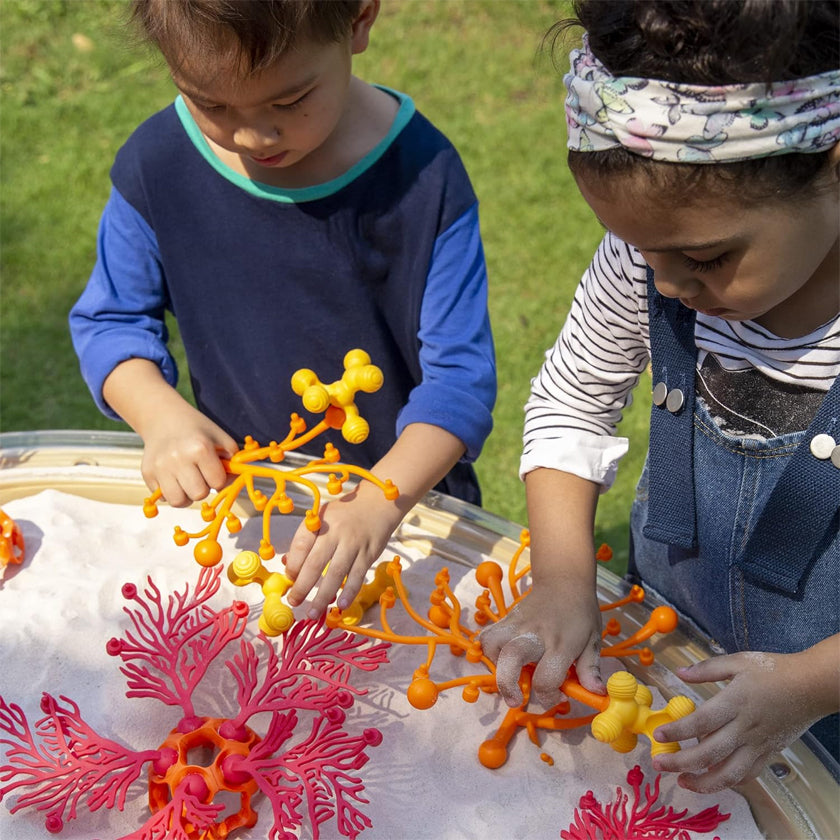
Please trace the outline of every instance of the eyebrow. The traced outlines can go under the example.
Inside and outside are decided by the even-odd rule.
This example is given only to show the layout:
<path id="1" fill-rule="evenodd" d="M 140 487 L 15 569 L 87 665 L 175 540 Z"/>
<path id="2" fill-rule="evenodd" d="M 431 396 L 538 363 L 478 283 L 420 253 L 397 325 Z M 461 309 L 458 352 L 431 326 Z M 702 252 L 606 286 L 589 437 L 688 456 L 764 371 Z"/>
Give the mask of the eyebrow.
<path id="1" fill-rule="evenodd" d="M 647 248 L 636 245 L 639 250 L 654 253 L 665 253 L 675 251 L 699 251 L 716 248 L 721 246 L 728 245 L 733 239 L 726 239 L 703 242 L 680 243 L 670 244 L 664 247 L 652 248 Z M 598 220 L 600 225 L 606 230 L 610 230 L 599 218 Z"/>
<path id="2" fill-rule="evenodd" d="M 272 102 L 293 97 L 310 87 L 314 82 L 316 78 L 314 75 L 300 82 L 293 85 L 266 98 L 258 104 L 263 105 Z M 182 83 L 173 75 L 173 81 L 182 94 L 193 100 L 206 103 L 220 104 L 224 104 L 202 93 L 190 89 L 189 85 Z"/>

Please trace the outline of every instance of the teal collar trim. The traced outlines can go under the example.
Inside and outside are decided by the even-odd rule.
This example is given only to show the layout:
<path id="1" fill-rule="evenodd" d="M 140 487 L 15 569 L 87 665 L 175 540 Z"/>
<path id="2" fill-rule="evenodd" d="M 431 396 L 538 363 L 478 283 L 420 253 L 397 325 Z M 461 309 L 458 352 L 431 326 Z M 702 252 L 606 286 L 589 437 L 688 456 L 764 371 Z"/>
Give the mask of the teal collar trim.
<path id="1" fill-rule="evenodd" d="M 279 188 L 253 180 L 235 171 L 220 160 L 211 149 L 180 95 L 175 100 L 176 112 L 189 138 L 202 157 L 223 177 L 248 193 L 259 197 L 286 203 L 299 203 L 321 199 L 340 191 L 376 163 L 392 144 L 394 140 L 414 115 L 416 109 L 412 99 L 407 95 L 383 86 L 376 86 L 398 99 L 399 109 L 388 134 L 364 157 L 338 178 L 310 187 L 294 189 Z"/>

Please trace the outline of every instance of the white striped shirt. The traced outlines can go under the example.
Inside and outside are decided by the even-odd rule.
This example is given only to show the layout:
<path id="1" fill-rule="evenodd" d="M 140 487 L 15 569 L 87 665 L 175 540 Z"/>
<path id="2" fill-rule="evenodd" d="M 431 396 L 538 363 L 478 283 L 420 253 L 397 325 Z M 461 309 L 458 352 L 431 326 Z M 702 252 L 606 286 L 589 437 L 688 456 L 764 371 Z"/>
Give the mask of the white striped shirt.
<path id="1" fill-rule="evenodd" d="M 616 426 L 632 396 L 631 392 L 650 359 L 646 271 L 646 263 L 639 251 L 607 232 L 578 287 L 566 323 L 531 386 L 531 394 L 525 408 L 524 446 L 520 467 L 521 476 L 538 467 L 561 469 L 602 484 L 605 491 L 612 484 L 619 459 L 627 452 L 627 438 L 615 437 Z M 699 367 L 710 352 L 724 369 L 734 371 L 752 368 L 779 382 L 827 391 L 840 371 L 840 314 L 802 339 L 781 339 L 752 321 L 735 322 L 697 313 L 695 331 Z"/>

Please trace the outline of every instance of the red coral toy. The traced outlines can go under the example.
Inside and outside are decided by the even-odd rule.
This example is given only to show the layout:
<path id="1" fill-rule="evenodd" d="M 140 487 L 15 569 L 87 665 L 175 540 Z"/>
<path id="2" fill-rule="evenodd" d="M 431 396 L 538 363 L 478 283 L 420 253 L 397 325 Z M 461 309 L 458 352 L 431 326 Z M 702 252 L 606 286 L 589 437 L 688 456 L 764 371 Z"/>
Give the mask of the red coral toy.
<path id="1" fill-rule="evenodd" d="M 221 567 L 202 569 L 192 594 L 189 586 L 165 599 L 150 578 L 142 596 L 133 583 L 123 586 L 123 596 L 137 606 L 124 608 L 133 628 L 106 644 L 108 654 L 121 657 L 128 687 L 126 697 L 148 697 L 182 709 L 183 718 L 158 749 L 137 752 L 101 736 L 85 723 L 74 701 L 44 693 L 40 706 L 44 715 L 32 729 L 20 707 L 0 699 L 0 742 L 7 747 L 7 764 L 0 766 L 0 797 L 18 794 L 12 813 L 31 806 L 47 812 L 45 827 L 56 834 L 82 805 L 92 812 L 102 807 L 123 809 L 128 790 L 149 763 L 149 803 L 153 814 L 142 827 L 122 840 L 214 840 L 258 821 L 250 797 L 261 791 L 272 804 L 274 823 L 265 835 L 270 840 L 294 838 L 307 815 L 314 839 L 319 837 L 319 826 L 334 817 L 339 836 L 354 838 L 372 823 L 358 806 L 366 803 L 362 781 L 355 774 L 369 759 L 364 749 L 381 743 L 381 734 L 374 728 L 352 735 L 344 730 L 345 712 L 361 692 L 348 682 L 354 668 L 371 671 L 386 661 L 386 645 L 367 646 L 346 632 L 330 630 L 322 622 L 300 621 L 285 636 L 279 651 L 260 633 L 258 645 L 242 638 L 248 619 L 248 606 L 240 601 L 216 611 L 207 603 L 218 590 Z M 239 713 L 230 718 L 198 716 L 192 703 L 195 690 L 215 658 L 237 638 L 240 652 L 224 663 L 235 681 Z M 266 732 L 261 736 L 246 724 L 260 712 L 271 715 Z M 290 744 L 299 729 L 301 713 L 310 721 L 307 734 Z M 231 813 L 229 794 L 239 795 L 239 809 Z M 195 763 L 195 755 L 203 753 L 211 758 L 206 764 Z"/>
<path id="2" fill-rule="evenodd" d="M 659 797 L 660 776 L 657 774 L 653 787 L 645 785 L 643 802 L 641 789 L 645 776 L 637 764 L 627 775 L 627 780 L 633 791 L 633 800 L 628 814 L 629 795 L 620 788 L 616 789 L 616 801 L 605 806 L 598 802 L 591 789 L 581 798 L 579 808 L 575 810 L 574 819 L 568 829 L 560 833 L 561 840 L 656 840 L 690 840 L 690 832 L 706 833 L 715 830 L 719 824 L 730 818 L 730 814 L 721 814 L 718 806 L 710 807 L 695 815 L 688 815 L 687 809 L 676 813 L 672 807 L 654 807 Z"/>

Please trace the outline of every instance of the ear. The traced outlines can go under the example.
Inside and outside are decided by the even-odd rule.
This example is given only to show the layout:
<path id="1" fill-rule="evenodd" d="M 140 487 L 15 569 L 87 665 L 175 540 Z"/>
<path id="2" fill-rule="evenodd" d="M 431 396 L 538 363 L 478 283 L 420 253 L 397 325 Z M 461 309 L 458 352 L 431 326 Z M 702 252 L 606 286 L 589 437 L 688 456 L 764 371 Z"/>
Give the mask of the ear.
<path id="1" fill-rule="evenodd" d="M 352 25 L 351 40 L 351 50 L 352 54 L 360 54 L 366 50 L 369 42 L 369 37 L 370 31 L 378 15 L 380 7 L 380 0 L 363 0 L 359 13 Z"/>
<path id="2" fill-rule="evenodd" d="M 840 184 L 840 142 L 838 142 L 828 151 L 828 156 L 831 168 L 835 179 L 835 183 Z"/>

